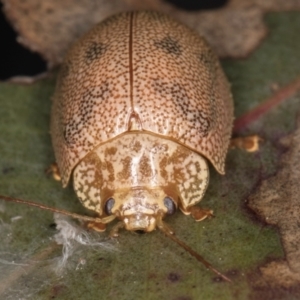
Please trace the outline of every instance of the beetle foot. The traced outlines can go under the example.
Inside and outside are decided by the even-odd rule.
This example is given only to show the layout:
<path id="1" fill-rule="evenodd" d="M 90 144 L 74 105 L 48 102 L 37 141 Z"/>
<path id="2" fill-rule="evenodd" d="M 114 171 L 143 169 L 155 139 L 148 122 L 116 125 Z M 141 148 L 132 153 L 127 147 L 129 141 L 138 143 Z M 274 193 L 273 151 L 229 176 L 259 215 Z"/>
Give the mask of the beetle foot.
<path id="1" fill-rule="evenodd" d="M 119 230 L 125 227 L 124 223 L 121 221 L 117 223 L 111 230 L 109 236 L 111 238 L 118 237 L 119 235 Z"/>
<path id="2" fill-rule="evenodd" d="M 56 163 L 52 163 L 48 168 L 46 171 L 46 174 L 52 174 L 52 177 L 57 181 L 61 181 L 61 176 L 59 171 L 58 166 Z"/>
<path id="3" fill-rule="evenodd" d="M 232 138 L 230 142 L 230 148 L 237 148 L 246 150 L 248 152 L 254 152 L 259 150 L 259 142 L 263 141 L 263 139 L 257 135 L 253 135 L 251 136 Z"/>
<path id="4" fill-rule="evenodd" d="M 94 230 L 98 232 L 104 232 L 106 229 L 106 224 L 101 223 L 97 222 L 88 222 L 87 225 L 88 228 Z"/>
<path id="5" fill-rule="evenodd" d="M 213 210 L 205 209 L 202 208 L 197 206 L 193 206 L 189 208 L 188 209 L 188 210 L 191 215 L 197 222 L 200 221 L 205 220 L 203 219 L 214 217 L 213 212 Z"/>

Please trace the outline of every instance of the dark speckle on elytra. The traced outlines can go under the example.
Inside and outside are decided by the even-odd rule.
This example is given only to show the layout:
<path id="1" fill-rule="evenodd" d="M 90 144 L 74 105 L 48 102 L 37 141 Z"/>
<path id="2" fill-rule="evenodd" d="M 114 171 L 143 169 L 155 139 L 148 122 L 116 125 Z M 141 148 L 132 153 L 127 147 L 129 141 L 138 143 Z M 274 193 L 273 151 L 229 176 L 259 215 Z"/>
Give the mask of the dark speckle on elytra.
<path id="1" fill-rule="evenodd" d="M 92 42 L 88 47 L 85 53 L 85 60 L 87 64 L 89 64 L 95 60 L 99 59 L 106 51 L 107 50 L 107 46 L 102 43 L 98 42 Z"/>
<path id="2" fill-rule="evenodd" d="M 180 276 L 177 274 L 172 272 L 170 273 L 169 273 L 168 277 L 167 277 L 170 282 L 174 283 L 179 281 L 180 280 Z"/>
<path id="3" fill-rule="evenodd" d="M 156 47 L 162 50 L 168 54 L 172 54 L 178 56 L 182 54 L 182 50 L 180 44 L 170 36 L 166 36 L 166 37 L 159 41 L 155 41 L 154 44 Z"/>

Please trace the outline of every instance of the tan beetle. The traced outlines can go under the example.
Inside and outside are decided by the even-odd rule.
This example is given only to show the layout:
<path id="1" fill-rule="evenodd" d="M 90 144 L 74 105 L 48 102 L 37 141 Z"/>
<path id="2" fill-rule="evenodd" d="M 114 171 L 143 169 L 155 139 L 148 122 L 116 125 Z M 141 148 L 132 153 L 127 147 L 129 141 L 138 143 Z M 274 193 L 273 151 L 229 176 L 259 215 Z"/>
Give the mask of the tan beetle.
<path id="1" fill-rule="evenodd" d="M 224 174 L 224 162 L 231 134 L 233 119 L 233 104 L 229 84 L 221 68 L 219 61 L 205 41 L 195 32 L 165 15 L 157 12 L 128 12 L 113 16 L 96 26 L 75 43 L 68 53 L 62 66 L 53 100 L 51 119 L 51 134 L 56 158 L 64 188 L 72 176 L 75 191 L 82 204 L 87 208 L 97 213 L 99 218 L 80 217 L 90 221 L 90 226 L 98 230 L 105 230 L 105 224 L 116 218 L 120 220 L 113 229 L 111 235 L 116 236 L 120 227 L 128 230 L 150 232 L 157 227 L 203 262 L 202 258 L 174 236 L 172 231 L 162 221 L 165 215 L 173 214 L 178 207 L 184 214 L 190 214 L 198 221 L 212 215 L 212 211 L 195 206 L 203 197 L 209 181 L 209 171 L 206 158 L 212 163 L 219 173 Z M 229 279 L 221 274 L 204 261 L 207 266 L 227 280 Z"/>

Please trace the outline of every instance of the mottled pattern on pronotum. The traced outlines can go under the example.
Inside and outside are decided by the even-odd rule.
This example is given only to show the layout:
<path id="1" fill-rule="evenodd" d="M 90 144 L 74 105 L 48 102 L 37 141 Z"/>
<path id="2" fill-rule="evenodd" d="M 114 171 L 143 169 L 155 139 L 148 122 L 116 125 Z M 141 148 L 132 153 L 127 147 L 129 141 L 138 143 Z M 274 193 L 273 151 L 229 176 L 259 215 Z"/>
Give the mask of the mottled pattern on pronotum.
<path id="1" fill-rule="evenodd" d="M 165 15 L 155 12 L 129 12 L 114 16 L 97 25 L 74 45 L 67 54 L 60 73 L 53 101 L 51 128 L 52 139 L 56 158 L 64 186 L 66 186 L 73 172 L 74 188 L 84 206 L 97 212 L 101 218 L 112 214 L 121 220 L 125 229 L 151 231 L 165 214 L 172 213 L 177 206 L 186 214 L 192 214 L 198 221 L 212 213 L 193 208 L 202 198 L 209 180 L 208 168 L 205 157 L 211 162 L 219 173 L 224 173 L 224 163 L 231 133 L 233 117 L 233 107 L 229 85 L 217 59 L 205 41 L 195 32 Z"/>
<path id="2" fill-rule="evenodd" d="M 156 204 L 161 202 L 168 194 L 169 189 L 170 196 L 175 192 L 171 189 L 178 190 L 182 201 L 183 209 L 195 204 L 201 199 L 206 189 L 208 182 L 208 167 L 204 159 L 196 153 L 170 140 L 163 139 L 147 134 L 128 133 L 99 146 L 82 160 L 75 169 L 74 174 L 74 187 L 79 198 L 83 201 L 85 206 L 102 214 L 101 196 L 107 193 L 106 198 L 112 197 L 121 203 L 116 202 L 112 213 L 120 206 L 128 206 L 135 207 L 142 204 L 136 197 L 132 197 L 132 191 L 128 192 L 128 197 L 118 197 L 119 190 L 125 196 L 125 190 L 137 187 L 151 187 L 150 192 L 155 190 L 158 191 L 157 187 L 163 187 L 162 193 L 156 197 L 151 197 L 147 188 L 143 192 L 143 201 L 148 204 L 149 211 L 151 206 L 156 207 Z"/>

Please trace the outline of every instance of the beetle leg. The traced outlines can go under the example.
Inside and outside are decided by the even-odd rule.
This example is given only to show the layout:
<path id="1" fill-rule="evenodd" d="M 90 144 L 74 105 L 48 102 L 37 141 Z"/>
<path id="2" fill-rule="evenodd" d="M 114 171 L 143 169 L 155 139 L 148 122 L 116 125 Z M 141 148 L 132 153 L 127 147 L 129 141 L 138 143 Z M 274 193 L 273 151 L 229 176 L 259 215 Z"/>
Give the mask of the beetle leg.
<path id="1" fill-rule="evenodd" d="M 193 206 L 190 208 L 191 214 L 191 216 L 197 221 L 201 221 L 207 218 L 210 218 L 214 216 L 213 214 L 213 210 L 205 209 L 201 208 L 197 206 Z"/>
<path id="2" fill-rule="evenodd" d="M 119 234 L 118 233 L 120 229 L 124 228 L 125 225 L 123 221 L 118 222 L 115 226 L 114 226 L 110 232 L 109 237 L 118 237 Z"/>
<path id="3" fill-rule="evenodd" d="M 189 215 L 189 214 L 197 221 L 201 221 L 207 218 L 213 217 L 213 210 L 205 209 L 202 208 L 197 206 L 192 206 L 192 207 L 185 208 L 187 209 L 181 208 L 181 209 L 184 214 Z"/>
<path id="4" fill-rule="evenodd" d="M 57 181 L 61 181 L 61 177 L 58 167 L 57 163 L 52 163 L 48 168 L 47 170 L 46 168 L 46 174 L 51 174 L 53 178 Z"/>
<path id="5" fill-rule="evenodd" d="M 106 229 L 106 224 L 101 223 L 97 222 L 88 222 L 87 225 L 88 228 L 94 230 L 98 232 L 104 232 Z"/>
<path id="6" fill-rule="evenodd" d="M 112 216 L 107 216 L 100 219 L 100 223 L 99 221 L 91 221 L 87 223 L 87 227 L 90 229 L 92 229 L 99 232 L 104 232 L 106 229 L 106 224 L 114 220 L 115 219 L 115 215 L 110 215 Z"/>
<path id="7" fill-rule="evenodd" d="M 251 136 L 232 138 L 230 142 L 230 148 L 237 148 L 246 150 L 248 152 L 254 152 L 259 150 L 259 142 L 263 141 L 264 140 L 257 135 L 253 135 Z"/>

